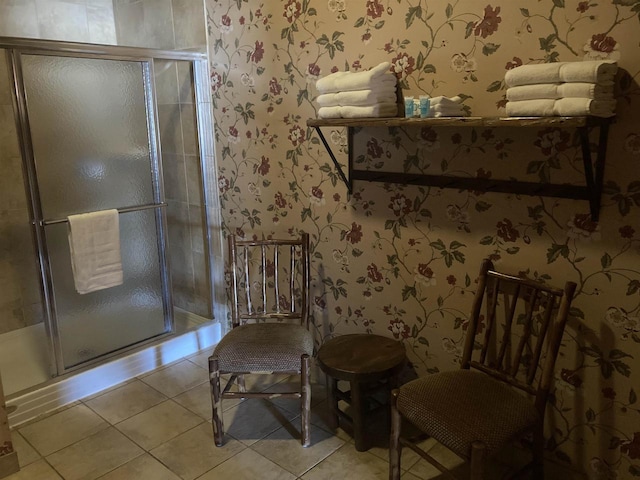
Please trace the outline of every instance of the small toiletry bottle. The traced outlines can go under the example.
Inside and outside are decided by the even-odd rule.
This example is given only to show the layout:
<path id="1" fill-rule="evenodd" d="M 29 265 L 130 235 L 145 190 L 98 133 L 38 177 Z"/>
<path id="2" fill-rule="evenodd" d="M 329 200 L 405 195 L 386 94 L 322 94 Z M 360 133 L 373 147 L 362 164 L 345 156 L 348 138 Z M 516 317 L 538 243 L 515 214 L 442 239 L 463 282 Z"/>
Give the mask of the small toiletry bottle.
<path id="1" fill-rule="evenodd" d="M 420 116 L 421 118 L 425 118 L 430 116 L 430 99 L 428 95 L 421 95 L 419 98 L 419 106 Z"/>
<path id="2" fill-rule="evenodd" d="M 404 99 L 405 112 L 405 116 L 406 118 L 410 118 L 414 116 L 414 97 L 412 96 L 405 96 Z"/>

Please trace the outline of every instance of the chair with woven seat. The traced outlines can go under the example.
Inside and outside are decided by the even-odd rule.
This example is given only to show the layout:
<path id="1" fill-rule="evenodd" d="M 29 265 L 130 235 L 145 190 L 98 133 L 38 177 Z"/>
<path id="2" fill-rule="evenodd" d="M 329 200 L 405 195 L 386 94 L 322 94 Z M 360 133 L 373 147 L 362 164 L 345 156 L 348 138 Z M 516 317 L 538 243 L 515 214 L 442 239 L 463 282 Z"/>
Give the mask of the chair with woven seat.
<path id="1" fill-rule="evenodd" d="M 221 447 L 223 443 L 224 429 L 221 404 L 223 399 L 236 398 L 299 398 L 301 402 L 301 442 L 305 447 L 310 445 L 310 359 L 314 350 L 313 338 L 308 329 L 309 315 L 309 237 L 304 233 L 299 240 L 241 240 L 234 236 L 229 236 L 232 329 L 222 338 L 209 358 L 209 372 L 212 402 L 212 420 L 215 444 Z M 300 375 L 300 388 L 296 391 L 273 394 L 259 391 L 246 391 L 244 378 L 245 374 L 279 374 Z M 224 373 L 230 375 L 225 387 L 221 390 L 221 377 Z M 236 381 L 239 391 L 230 391 Z"/>
<path id="2" fill-rule="evenodd" d="M 460 369 L 434 374 L 411 381 L 392 392 L 392 429 L 390 441 L 390 480 L 399 480 L 401 451 L 403 446 L 409 447 L 441 471 L 455 478 L 446 468 L 419 448 L 414 442 L 401 436 L 401 426 L 403 418 L 469 463 L 471 480 L 483 479 L 486 459 L 497 453 L 512 439 L 529 435 L 534 459 L 526 468 L 533 468 L 534 478 L 543 478 L 543 421 L 555 364 L 576 286 L 574 282 L 567 282 L 563 289 L 556 289 L 534 281 L 497 272 L 488 259 L 482 265 L 466 333 Z M 481 315 L 482 303 L 486 303 L 486 317 Z"/>

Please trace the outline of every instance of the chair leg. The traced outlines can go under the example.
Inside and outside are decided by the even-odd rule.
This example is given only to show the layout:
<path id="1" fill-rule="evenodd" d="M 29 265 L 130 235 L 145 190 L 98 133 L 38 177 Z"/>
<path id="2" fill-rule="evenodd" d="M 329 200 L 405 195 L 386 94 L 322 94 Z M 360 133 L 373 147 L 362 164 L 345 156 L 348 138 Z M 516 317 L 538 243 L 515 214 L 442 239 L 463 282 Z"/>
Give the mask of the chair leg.
<path id="1" fill-rule="evenodd" d="M 307 447 L 311 445 L 310 419 L 311 415 L 311 396 L 310 373 L 310 359 L 308 353 L 301 356 L 301 442 L 303 447 Z"/>
<path id="2" fill-rule="evenodd" d="M 486 446 L 481 442 L 476 441 L 472 443 L 470 465 L 471 474 L 470 475 L 471 480 L 482 480 L 484 472 L 485 460 Z"/>
<path id="3" fill-rule="evenodd" d="M 400 442 L 401 424 L 401 416 L 396 405 L 397 404 L 398 390 L 394 389 L 391 393 L 391 406 L 390 410 L 391 414 L 391 428 L 389 448 L 389 480 L 399 480 L 401 472 L 401 456 L 402 446 Z"/>
<path id="4" fill-rule="evenodd" d="M 533 436 L 533 476 L 536 480 L 544 478 L 544 428 L 542 423 L 534 429 Z"/>
<path id="5" fill-rule="evenodd" d="M 209 372 L 212 407 L 212 421 L 214 440 L 216 446 L 222 446 L 223 444 L 224 429 L 221 405 L 222 399 L 220 385 L 220 377 L 219 364 L 217 356 L 211 356 L 209 359 Z"/>

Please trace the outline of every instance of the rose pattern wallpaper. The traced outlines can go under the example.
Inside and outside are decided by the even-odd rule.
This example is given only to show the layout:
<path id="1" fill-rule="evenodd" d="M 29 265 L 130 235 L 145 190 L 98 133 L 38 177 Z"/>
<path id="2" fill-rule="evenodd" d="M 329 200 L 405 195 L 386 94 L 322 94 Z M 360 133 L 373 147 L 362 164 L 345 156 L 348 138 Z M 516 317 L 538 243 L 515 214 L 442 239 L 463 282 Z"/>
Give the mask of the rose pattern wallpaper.
<path id="1" fill-rule="evenodd" d="M 640 476 L 640 302 L 640 80 L 640 0 L 585 1 L 551 0 L 502 2 L 398 0 L 287 0 L 263 3 L 245 0 L 206 0 L 220 198 L 225 232 L 246 235 L 292 235 L 308 231 L 312 240 L 313 324 L 318 345 L 333 335 L 357 332 L 376 333 L 402 340 L 418 375 L 457 368 L 480 261 L 489 255 L 498 268 L 560 286 L 569 279 L 579 285 L 562 347 L 546 428 L 547 457 L 597 479 L 621 479 Z M 461 95 L 466 110 L 473 116 L 503 116 L 506 102 L 504 72 L 519 65 L 596 59 L 615 59 L 621 68 L 616 80 L 617 118 L 610 132 L 600 222 L 592 221 L 587 201 L 356 181 L 350 196 L 314 130 L 306 126 L 306 120 L 317 116 L 315 80 L 337 70 L 361 71 L 388 60 L 404 95 Z M 356 168 L 560 183 L 584 184 L 583 164 L 576 131 L 554 128 L 398 128 L 363 128 L 355 135 L 353 151 Z M 347 138 L 345 128 L 322 129 L 341 163 L 346 164 Z M 594 150 L 598 132 L 591 132 Z"/>

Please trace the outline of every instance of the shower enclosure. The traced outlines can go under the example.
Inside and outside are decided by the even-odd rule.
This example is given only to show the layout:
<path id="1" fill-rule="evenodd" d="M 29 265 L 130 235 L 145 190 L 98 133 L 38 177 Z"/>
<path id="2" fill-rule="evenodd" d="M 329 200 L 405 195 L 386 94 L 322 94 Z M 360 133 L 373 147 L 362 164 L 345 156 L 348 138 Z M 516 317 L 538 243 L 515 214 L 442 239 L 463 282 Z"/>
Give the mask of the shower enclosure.
<path id="1" fill-rule="evenodd" d="M 21 242 L 9 242 L 0 261 L 0 272 L 5 282 L 21 283 L 19 301 L 11 304 L 22 309 L 9 328 L 0 326 L 0 347 L 12 345 L 11 358 L 0 361 L 8 393 L 30 387 L 46 379 L 81 368 L 158 338 L 209 321 L 213 318 L 210 219 L 206 206 L 210 187 L 204 166 L 209 152 L 212 156 L 211 119 L 206 56 L 197 53 L 0 38 L 0 63 L 6 64 L 0 70 L 0 100 L 7 97 L 7 87 L 11 92 L 15 122 L 15 134 L 22 162 L 17 161 L 10 136 L 0 137 L 0 161 L 13 180 L 23 175 L 26 194 L 22 203 L 18 192 L 12 219 L 1 227 Z M 67 236 L 69 215 L 113 208 L 118 209 L 124 281 L 123 285 L 82 295 L 75 292 Z M 11 385 L 11 376 L 24 377 L 24 366 L 31 363 L 40 373 L 32 380 Z M 23 328 L 36 333 L 29 334 L 32 351 L 14 341 Z M 19 276 L 37 273 L 40 281 L 40 298 L 33 292 L 34 278 L 17 280 Z M 26 225 L 30 225 L 32 243 L 27 242 Z M 7 122 L 8 111 L 5 107 L 0 121 Z"/>

